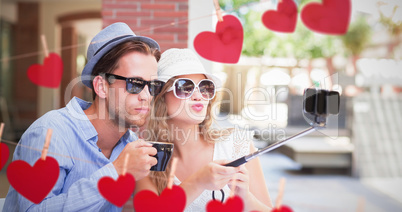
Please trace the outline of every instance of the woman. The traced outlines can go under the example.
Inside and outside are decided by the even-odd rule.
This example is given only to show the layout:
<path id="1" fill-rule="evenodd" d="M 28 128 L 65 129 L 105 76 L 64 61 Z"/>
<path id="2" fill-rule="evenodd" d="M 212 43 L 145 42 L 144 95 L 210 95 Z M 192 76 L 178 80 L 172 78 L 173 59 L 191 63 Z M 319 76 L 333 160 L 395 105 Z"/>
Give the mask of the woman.
<path id="1" fill-rule="evenodd" d="M 163 53 L 158 65 L 158 74 L 160 79 L 166 83 L 160 94 L 154 98 L 154 103 L 147 131 L 151 134 L 147 137 L 151 140 L 175 143 L 173 157 L 177 157 L 177 162 L 174 183 L 181 186 L 187 194 L 186 211 L 205 211 L 206 205 L 212 198 L 212 191 L 218 200 L 229 198 L 232 181 L 236 179 L 234 194 L 240 196 L 243 200 L 246 211 L 256 210 L 261 211 L 269 211 L 272 206 L 260 164 L 259 159 L 255 159 L 239 167 L 227 167 L 222 165 L 255 151 L 252 140 L 252 134 L 243 131 L 225 130 L 211 130 L 212 119 L 211 110 L 216 99 L 216 88 L 219 84 L 219 80 L 206 72 L 195 53 L 188 49 L 169 49 Z M 154 172 L 136 184 L 136 192 L 144 189 L 151 190 L 159 194 L 166 187 L 170 169 L 170 165 L 165 172 Z M 221 188 L 225 195 L 220 192 Z"/>

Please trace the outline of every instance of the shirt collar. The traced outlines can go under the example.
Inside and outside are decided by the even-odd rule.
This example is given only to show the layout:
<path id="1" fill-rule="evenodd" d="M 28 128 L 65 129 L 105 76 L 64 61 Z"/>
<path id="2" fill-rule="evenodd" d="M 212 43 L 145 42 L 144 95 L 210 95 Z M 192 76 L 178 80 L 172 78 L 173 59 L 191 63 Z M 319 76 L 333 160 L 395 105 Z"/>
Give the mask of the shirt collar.
<path id="1" fill-rule="evenodd" d="M 72 117 L 73 118 L 77 119 L 78 128 L 81 130 L 81 133 L 87 141 L 97 136 L 98 134 L 96 130 L 88 118 L 88 116 L 83 111 L 90 107 L 92 103 L 88 102 L 85 101 L 76 97 L 73 97 L 67 105 L 66 107 L 68 112 Z"/>
<path id="2" fill-rule="evenodd" d="M 128 143 L 134 141 L 138 140 L 138 136 L 131 130 L 129 130 L 131 129 L 127 130 L 125 134 L 120 138 L 120 141 Z"/>

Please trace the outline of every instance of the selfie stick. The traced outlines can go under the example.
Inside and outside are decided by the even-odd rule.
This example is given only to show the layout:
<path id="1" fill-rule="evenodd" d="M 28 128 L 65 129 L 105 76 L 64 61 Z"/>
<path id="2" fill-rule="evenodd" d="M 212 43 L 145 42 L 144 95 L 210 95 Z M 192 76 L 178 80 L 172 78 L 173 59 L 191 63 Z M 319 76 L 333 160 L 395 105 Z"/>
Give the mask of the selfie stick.
<path id="1" fill-rule="evenodd" d="M 321 89 L 313 88 L 309 88 L 304 91 L 303 112 L 308 118 L 311 127 L 297 134 L 286 139 L 272 144 L 255 152 L 237 159 L 223 166 L 237 167 L 261 155 L 277 148 L 292 140 L 306 135 L 318 129 L 325 128 L 326 124 L 326 117 L 331 114 L 334 115 L 339 113 L 339 93 L 335 91 L 329 91 Z M 221 201 L 223 204 L 224 198 L 224 192 L 221 188 L 220 190 L 222 197 Z M 215 201 L 215 191 L 212 191 L 212 197 Z"/>
<path id="2" fill-rule="evenodd" d="M 313 126 L 299 133 L 284 140 L 280 141 L 279 141 L 268 146 L 255 152 L 248 155 L 242 157 L 225 165 L 226 166 L 237 167 L 249 161 L 262 154 L 266 153 L 279 147 L 283 145 L 289 141 L 293 140 L 300 137 L 304 136 L 316 130 L 316 127 Z"/>
<path id="3" fill-rule="evenodd" d="M 286 139 L 272 144 L 255 152 L 237 159 L 225 165 L 226 166 L 236 167 L 241 165 L 261 155 L 277 148 L 292 140 L 306 135 L 312 132 L 317 129 L 325 128 L 326 124 L 326 119 L 328 115 L 335 115 L 339 113 L 339 93 L 335 91 L 330 91 L 322 89 L 313 88 L 309 88 L 304 91 L 303 111 L 305 115 L 309 117 L 311 127 L 297 134 Z"/>
<path id="4" fill-rule="evenodd" d="M 260 155 L 270 151 L 279 147 L 289 141 L 303 136 L 308 134 L 312 132 L 318 128 L 321 128 L 325 126 L 325 123 L 319 125 L 315 125 L 299 133 L 284 140 L 280 141 L 277 142 L 257 151 L 248 155 L 244 156 L 229 163 L 224 165 L 224 166 L 237 167 L 251 160 Z M 220 190 L 222 197 L 221 203 L 222 202 L 224 201 L 224 192 L 221 188 Z M 215 199 L 215 191 L 212 191 L 212 197 L 214 201 Z"/>

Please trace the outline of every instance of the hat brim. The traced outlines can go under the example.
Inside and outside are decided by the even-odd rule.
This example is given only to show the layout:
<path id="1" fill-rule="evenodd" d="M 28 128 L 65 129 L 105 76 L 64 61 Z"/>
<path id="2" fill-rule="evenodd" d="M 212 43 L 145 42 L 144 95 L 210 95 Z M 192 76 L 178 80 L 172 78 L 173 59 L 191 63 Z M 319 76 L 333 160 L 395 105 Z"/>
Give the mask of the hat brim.
<path id="1" fill-rule="evenodd" d="M 158 44 L 155 40 L 152 39 L 147 37 L 139 36 L 132 35 L 132 36 L 125 37 L 117 40 L 108 44 L 98 52 L 89 60 L 82 71 L 81 80 L 83 84 L 90 88 L 92 88 L 92 84 L 91 82 L 92 76 L 91 76 L 93 68 L 102 57 L 104 55 L 117 45 L 130 40 L 139 41 L 141 41 L 147 44 L 152 48 L 155 48 L 159 50 L 160 48 Z"/>

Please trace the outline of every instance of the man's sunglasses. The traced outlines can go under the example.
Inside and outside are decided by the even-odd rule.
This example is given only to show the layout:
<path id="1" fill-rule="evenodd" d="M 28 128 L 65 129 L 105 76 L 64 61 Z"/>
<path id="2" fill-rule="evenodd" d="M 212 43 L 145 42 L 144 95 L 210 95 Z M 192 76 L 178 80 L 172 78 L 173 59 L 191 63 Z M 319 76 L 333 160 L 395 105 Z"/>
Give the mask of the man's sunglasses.
<path id="1" fill-rule="evenodd" d="M 210 100 L 214 98 L 216 93 L 216 88 L 214 83 L 212 80 L 206 79 L 201 80 L 197 85 L 190 79 L 184 78 L 180 78 L 175 80 L 172 86 L 167 92 L 173 91 L 175 96 L 180 99 L 187 99 L 191 97 L 193 95 L 195 88 L 199 88 L 198 89 L 201 94 L 202 98 L 205 100 Z"/>
<path id="2" fill-rule="evenodd" d="M 158 80 L 146 81 L 140 78 L 128 78 L 114 74 L 106 73 L 105 76 L 108 81 L 113 79 L 120 80 L 125 80 L 126 82 L 126 89 L 128 93 L 134 94 L 138 94 L 143 90 L 146 85 L 148 85 L 149 92 L 151 96 L 153 96 L 158 95 L 161 91 L 165 83 L 161 81 Z"/>

